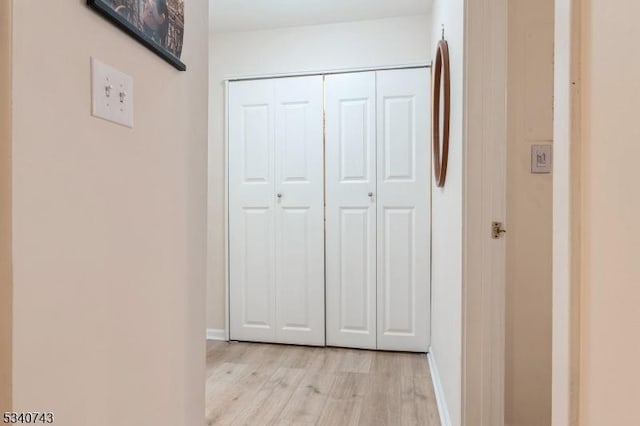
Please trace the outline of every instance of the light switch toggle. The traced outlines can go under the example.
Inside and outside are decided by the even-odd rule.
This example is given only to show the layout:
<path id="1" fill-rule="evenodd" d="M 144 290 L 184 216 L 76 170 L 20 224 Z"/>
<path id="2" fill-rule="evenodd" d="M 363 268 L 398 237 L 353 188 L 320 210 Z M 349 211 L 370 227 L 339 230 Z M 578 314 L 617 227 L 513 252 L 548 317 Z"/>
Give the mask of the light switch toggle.
<path id="1" fill-rule="evenodd" d="M 134 98 L 133 81 L 132 77 L 116 69 L 101 62 L 95 58 L 91 58 L 92 86 L 92 115 L 97 117 L 132 128 L 133 126 L 133 102 Z"/>

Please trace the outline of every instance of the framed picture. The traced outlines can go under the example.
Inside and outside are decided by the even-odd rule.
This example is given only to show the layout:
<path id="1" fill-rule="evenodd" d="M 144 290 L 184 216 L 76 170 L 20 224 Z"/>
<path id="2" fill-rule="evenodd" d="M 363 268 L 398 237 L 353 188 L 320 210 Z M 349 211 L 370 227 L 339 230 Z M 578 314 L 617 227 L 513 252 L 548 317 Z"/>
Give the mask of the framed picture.
<path id="1" fill-rule="evenodd" d="M 87 0 L 87 4 L 91 7 L 179 70 L 186 71 L 186 66 L 180 59 L 182 51 L 184 28 L 184 0 Z"/>

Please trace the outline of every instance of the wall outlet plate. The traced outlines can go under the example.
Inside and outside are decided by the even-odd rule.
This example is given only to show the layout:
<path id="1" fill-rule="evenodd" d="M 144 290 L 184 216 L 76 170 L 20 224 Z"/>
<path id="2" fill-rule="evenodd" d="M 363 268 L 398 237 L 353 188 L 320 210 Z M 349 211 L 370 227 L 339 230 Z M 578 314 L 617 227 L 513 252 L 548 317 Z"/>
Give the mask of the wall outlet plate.
<path id="1" fill-rule="evenodd" d="M 552 172 L 552 144 L 545 144 L 543 145 L 532 145 L 531 160 L 531 172 L 535 174 L 547 174 Z"/>
<path id="2" fill-rule="evenodd" d="M 91 60 L 92 84 L 92 115 L 133 129 L 133 78 L 130 76 L 107 65 L 92 57 Z"/>

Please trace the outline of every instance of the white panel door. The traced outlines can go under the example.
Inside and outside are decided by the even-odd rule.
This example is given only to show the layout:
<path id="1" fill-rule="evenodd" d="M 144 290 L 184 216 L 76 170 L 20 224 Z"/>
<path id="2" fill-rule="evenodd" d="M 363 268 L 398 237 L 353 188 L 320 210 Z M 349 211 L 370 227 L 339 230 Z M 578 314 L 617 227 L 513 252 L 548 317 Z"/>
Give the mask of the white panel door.
<path id="1" fill-rule="evenodd" d="M 326 135 L 326 269 L 327 305 L 326 309 L 327 345 L 376 349 L 376 210 L 375 206 L 376 172 L 376 72 L 328 75 L 325 80 Z"/>
<path id="2" fill-rule="evenodd" d="M 275 229 L 274 122 L 274 82 L 269 80 L 235 82 L 229 85 L 229 245 L 230 313 L 230 336 L 232 340 L 243 340 L 272 342 L 276 339 Z"/>
<path id="3" fill-rule="evenodd" d="M 416 69 L 381 71 L 377 73 L 377 305 L 377 349 L 427 352 L 430 340 L 430 176 L 431 166 L 430 133 L 430 81 L 428 69 Z"/>
<path id="4" fill-rule="evenodd" d="M 324 264 L 324 217 L 323 110 L 322 76 L 275 79 L 276 119 L 275 154 L 276 222 L 276 242 L 277 342 L 310 345 L 325 345 Z"/>

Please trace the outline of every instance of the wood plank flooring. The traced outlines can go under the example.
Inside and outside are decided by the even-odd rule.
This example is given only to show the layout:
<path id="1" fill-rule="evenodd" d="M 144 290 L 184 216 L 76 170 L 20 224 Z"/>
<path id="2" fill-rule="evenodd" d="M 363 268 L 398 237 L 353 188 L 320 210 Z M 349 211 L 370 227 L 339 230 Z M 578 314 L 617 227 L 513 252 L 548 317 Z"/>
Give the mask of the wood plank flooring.
<path id="1" fill-rule="evenodd" d="M 315 425 L 338 426 L 346 425 L 381 426 L 440 426 L 426 355 L 331 348 L 316 348 L 267 344 L 209 341 L 207 345 L 207 425 Z"/>

